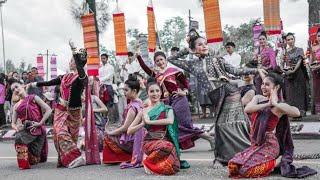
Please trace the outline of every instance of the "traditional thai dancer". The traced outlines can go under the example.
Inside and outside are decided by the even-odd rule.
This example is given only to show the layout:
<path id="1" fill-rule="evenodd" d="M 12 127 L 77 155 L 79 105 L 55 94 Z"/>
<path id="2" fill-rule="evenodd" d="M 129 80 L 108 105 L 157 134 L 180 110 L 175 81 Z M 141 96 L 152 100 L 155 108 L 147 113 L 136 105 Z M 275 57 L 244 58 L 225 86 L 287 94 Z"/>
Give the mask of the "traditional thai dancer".
<path id="1" fill-rule="evenodd" d="M 180 161 L 180 150 L 178 140 L 178 123 L 175 117 L 173 109 L 169 106 L 165 105 L 161 103 L 161 99 L 162 91 L 160 86 L 152 76 L 148 81 L 147 90 L 150 103 L 149 106 L 138 114 L 133 122 L 128 129 L 128 134 L 136 133 L 142 129 L 144 130 L 147 129 L 147 133 L 144 139 L 143 146 L 143 150 L 147 157 L 143 161 L 143 163 L 146 173 L 150 174 L 161 175 L 173 175 L 177 173 L 181 169 L 190 167 L 186 161 Z"/>
<path id="2" fill-rule="evenodd" d="M 216 168 L 221 167 L 221 163 L 225 164 L 237 153 L 245 149 L 250 145 L 249 134 L 249 121 L 243 110 L 243 107 L 240 100 L 240 93 L 236 87 L 228 82 L 225 81 L 228 77 L 227 73 L 239 76 L 245 74 L 257 74 L 258 72 L 262 74 L 267 72 L 263 69 L 238 69 L 225 62 L 223 58 L 215 58 L 215 54 L 209 52 L 207 41 L 205 38 L 199 36 L 195 30 L 191 30 L 188 36 L 189 46 L 190 47 L 181 51 L 175 55 L 168 58 L 168 61 L 181 68 L 189 73 L 193 74 L 200 80 L 201 88 L 208 94 L 211 101 L 215 106 L 216 111 L 215 116 L 215 154 L 214 167 Z M 192 61 L 180 60 L 186 55 L 190 52 L 200 57 L 198 59 L 194 58 Z"/>
<path id="3" fill-rule="evenodd" d="M 320 27 L 317 32 L 317 40 L 318 44 L 312 47 L 312 51 L 314 51 L 310 53 L 312 75 L 313 87 L 313 91 L 314 105 L 315 111 L 316 113 L 320 113 Z"/>
<path id="4" fill-rule="evenodd" d="M 256 94 L 256 89 L 254 83 L 255 76 L 254 74 L 250 74 L 248 75 L 244 75 L 243 74 L 242 79 L 236 80 L 229 80 L 230 83 L 237 85 L 237 86 L 239 89 L 241 96 L 241 101 L 243 106 L 245 107 L 253 98 Z M 255 61 L 251 61 L 245 65 L 245 67 L 250 68 L 255 68 L 257 67 L 257 63 Z"/>
<path id="5" fill-rule="evenodd" d="M 280 168 L 282 176 L 291 178 L 296 177 L 302 178 L 316 173 L 317 172 L 305 166 L 301 169 L 297 169 L 291 164 L 293 159 L 293 143 L 290 131 L 290 127 L 288 117 L 296 117 L 301 115 L 298 108 L 278 101 L 278 92 L 283 81 L 281 77 L 274 73 L 269 73 L 263 80 L 261 88 L 263 95 L 256 95 L 250 103 L 245 107 L 245 112 L 252 113 L 251 144 L 249 148 L 235 155 L 235 157 L 230 160 L 228 165 L 229 169 L 229 177 L 236 178 L 259 178 L 267 176 L 273 171 L 276 165 L 276 160 L 277 158 L 281 159 Z"/>
<path id="6" fill-rule="evenodd" d="M 48 144 L 46 134 L 45 122 L 48 118 L 52 111 L 48 105 L 39 97 L 35 95 L 27 95 L 25 90 L 20 81 L 16 81 L 12 83 L 11 88 L 13 94 L 19 97 L 19 101 L 15 104 L 13 108 L 12 123 L 12 128 L 17 131 L 16 136 L 15 143 L 15 147 L 17 154 L 18 165 L 20 169 L 30 169 L 30 166 L 43 162 L 47 162 L 48 148 Z M 42 110 L 46 111 L 42 114 Z"/>
<path id="7" fill-rule="evenodd" d="M 302 48 L 295 47 L 295 37 L 292 33 L 288 33 L 286 36 L 286 41 L 289 47 L 287 51 L 287 53 L 286 60 L 287 64 L 284 70 L 285 74 L 285 91 L 286 97 L 285 99 L 287 103 L 298 108 L 301 112 L 301 116 L 304 116 L 307 110 L 308 104 L 308 92 L 307 87 L 308 77 L 307 73 L 306 68 L 303 64 L 304 56 L 304 52 Z"/>
<path id="8" fill-rule="evenodd" d="M 139 63 L 142 68 L 148 75 L 156 78 L 161 87 L 163 92 L 163 96 L 166 100 L 166 104 L 170 105 L 173 109 L 177 118 L 179 126 L 179 140 L 180 148 L 184 150 L 189 148 L 194 147 L 194 141 L 198 139 L 199 137 L 207 140 L 210 144 L 212 151 L 214 148 L 214 137 L 210 136 L 209 133 L 203 131 L 193 126 L 192 118 L 187 97 L 189 85 L 184 74 L 177 69 L 172 67 L 167 66 L 168 63 L 166 59 L 166 55 L 162 52 L 156 52 L 154 55 L 154 61 L 157 66 L 160 70 L 156 72 L 151 70 L 148 66 L 146 66 L 142 58 L 138 53 L 138 47 L 135 51 Z"/>
<path id="9" fill-rule="evenodd" d="M 69 67 L 72 72 L 58 77 L 49 81 L 43 82 L 37 82 L 30 84 L 34 87 L 51 86 L 60 85 L 60 98 L 55 110 L 54 119 L 54 142 L 58 155 L 58 167 L 65 167 L 72 168 L 88 164 L 96 164 L 100 163 L 99 151 L 97 144 L 96 134 L 93 121 L 91 124 L 91 120 L 87 119 L 85 125 L 85 129 L 90 129 L 86 133 L 86 162 L 81 155 L 81 151 L 77 146 L 77 144 L 82 117 L 81 116 L 81 109 L 82 105 L 81 98 L 82 93 L 85 87 L 87 88 L 86 95 L 90 99 L 90 87 L 88 84 L 88 78 L 84 70 L 87 60 L 85 49 L 76 50 L 72 41 L 69 42 L 69 43 L 73 52 L 73 56 L 69 64 Z M 92 113 L 87 108 L 86 113 Z M 86 115 L 88 118 L 93 116 L 91 116 Z"/>
<path id="10" fill-rule="evenodd" d="M 91 99 L 94 117 L 95 125 L 97 134 L 99 149 L 100 152 L 102 152 L 103 146 L 103 141 L 104 137 L 105 127 L 107 120 L 108 119 L 103 116 L 103 113 L 107 113 L 108 111 L 107 107 L 106 106 L 100 99 L 100 98 L 93 94 L 93 92 L 92 91 Z M 82 114 L 85 115 L 85 103 L 86 97 L 84 93 L 83 93 L 81 98 L 83 103 Z M 85 145 L 84 141 L 81 141 L 80 146 L 81 144 L 80 148 L 84 148 L 85 146 Z M 85 123 L 85 116 L 83 119 L 83 123 Z"/>
<path id="11" fill-rule="evenodd" d="M 268 71 L 270 71 L 276 68 L 277 64 L 276 63 L 276 56 L 274 51 L 273 48 L 269 47 L 268 48 L 267 36 L 266 32 L 263 31 L 259 36 L 259 50 L 257 56 L 256 54 L 256 59 L 258 64 L 258 68 L 263 68 Z M 255 81 L 256 91 L 257 89 L 257 94 L 261 94 L 261 87 L 262 79 L 260 76 L 256 76 Z"/>
<path id="12" fill-rule="evenodd" d="M 142 101 L 138 97 L 140 86 L 139 80 L 138 80 L 136 75 L 132 74 L 129 74 L 128 79 L 125 83 L 124 90 L 126 98 L 130 101 L 125 110 L 123 114 L 123 121 L 120 127 L 112 131 L 110 131 L 106 126 L 106 133 L 104 141 L 103 156 L 103 163 L 108 164 L 121 163 L 119 168 L 131 168 L 142 167 L 143 154 L 142 147 L 142 142 L 144 137 L 144 133 L 143 129 L 138 131 L 133 134 L 129 135 L 127 133 L 128 128 L 135 118 L 140 111 L 142 110 L 143 106 Z"/>

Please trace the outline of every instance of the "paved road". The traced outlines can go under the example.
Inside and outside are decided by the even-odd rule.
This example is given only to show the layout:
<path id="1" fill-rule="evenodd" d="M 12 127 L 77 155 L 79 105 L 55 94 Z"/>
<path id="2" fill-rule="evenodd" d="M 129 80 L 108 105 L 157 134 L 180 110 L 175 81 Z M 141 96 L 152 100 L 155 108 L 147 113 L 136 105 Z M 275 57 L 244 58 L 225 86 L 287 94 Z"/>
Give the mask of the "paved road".
<path id="1" fill-rule="evenodd" d="M 15 152 L 12 141 L 4 142 L 0 142 L 0 172 L 1 180 L 35 180 L 33 179 L 46 180 L 65 180 L 63 179 L 72 180 L 92 179 L 96 180 L 115 179 L 115 180 L 142 179 L 191 179 L 195 180 L 200 179 L 212 179 L 216 180 L 223 179 L 228 179 L 227 169 L 220 169 L 216 170 L 212 168 L 213 153 L 208 151 L 209 145 L 205 140 L 198 140 L 196 143 L 196 147 L 182 152 L 182 159 L 187 159 L 192 168 L 186 170 L 182 170 L 175 176 L 168 177 L 148 175 L 145 174 L 143 168 L 122 170 L 116 165 L 103 165 L 87 166 L 76 168 L 77 169 L 56 168 L 56 158 L 57 156 L 51 139 L 49 142 L 49 158 L 48 162 L 33 166 L 31 170 L 20 171 L 17 167 Z M 318 153 L 320 150 L 319 148 L 320 140 L 295 140 L 296 153 Z M 311 160 L 295 161 L 295 166 L 301 166 L 306 165 L 315 169 L 320 173 L 320 159 L 316 160 Z M 264 179 L 275 180 L 281 179 L 286 180 L 288 178 L 283 178 L 277 174 L 273 174 Z M 310 179 L 320 179 L 319 175 L 307 178 Z"/>

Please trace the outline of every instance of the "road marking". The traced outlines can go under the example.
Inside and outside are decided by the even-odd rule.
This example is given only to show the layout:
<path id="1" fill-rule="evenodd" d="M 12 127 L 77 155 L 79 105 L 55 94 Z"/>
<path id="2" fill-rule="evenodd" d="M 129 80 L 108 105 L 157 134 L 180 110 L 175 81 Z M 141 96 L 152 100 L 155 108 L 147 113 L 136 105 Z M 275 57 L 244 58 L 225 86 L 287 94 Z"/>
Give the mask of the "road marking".
<path id="1" fill-rule="evenodd" d="M 315 161 L 298 160 L 296 160 L 295 159 L 294 164 L 319 164 L 319 162 Z M 214 160 L 212 159 L 195 159 L 181 158 L 182 160 L 191 161 L 196 161 L 207 162 L 211 162 Z"/>
<path id="2" fill-rule="evenodd" d="M 314 161 L 300 160 L 296 160 L 298 161 L 293 161 L 293 164 L 319 164 L 320 162 Z M 197 159 L 181 158 L 182 160 L 191 161 L 196 161 L 207 162 L 211 162 L 214 160 L 212 159 Z M 0 159 L 17 159 L 17 157 L 0 157 Z M 48 159 L 58 159 L 58 157 L 48 157 Z"/>
<path id="3" fill-rule="evenodd" d="M 0 157 L 0 159 L 17 159 L 17 157 Z M 57 159 L 59 157 L 48 157 L 48 159 Z"/>
<path id="4" fill-rule="evenodd" d="M 297 160 L 296 161 L 295 159 L 294 164 L 319 164 L 319 162 L 315 161 L 298 160 Z M 207 162 L 211 162 L 214 160 L 212 159 L 198 159 L 186 158 L 182 158 L 182 160 L 191 161 L 196 161 Z M 0 159 L 15 159 L 18 157 L 0 157 Z M 59 157 L 48 157 L 48 159 L 56 159 Z"/>

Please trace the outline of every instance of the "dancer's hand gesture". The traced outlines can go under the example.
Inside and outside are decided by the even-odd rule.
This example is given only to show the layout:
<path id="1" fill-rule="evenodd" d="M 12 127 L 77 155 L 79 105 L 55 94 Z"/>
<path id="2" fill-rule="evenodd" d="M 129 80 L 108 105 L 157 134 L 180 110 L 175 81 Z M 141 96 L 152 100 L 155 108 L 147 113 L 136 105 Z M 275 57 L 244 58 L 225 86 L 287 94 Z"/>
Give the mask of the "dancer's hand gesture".
<path id="1" fill-rule="evenodd" d="M 266 75 L 267 74 L 269 73 L 264 69 L 258 69 L 258 72 L 261 78 L 264 78 Z"/>
<path id="2" fill-rule="evenodd" d="M 184 96 L 188 95 L 187 94 L 186 91 L 184 91 L 179 88 L 179 89 L 176 90 L 178 91 L 173 91 L 173 95 L 174 93 L 173 97 Z"/>
<path id="3" fill-rule="evenodd" d="M 145 124 L 150 124 L 150 118 L 147 112 L 143 110 L 143 120 Z"/>
<path id="4" fill-rule="evenodd" d="M 26 129 L 30 130 L 28 131 L 33 131 L 42 125 L 41 123 L 36 122 L 32 122 L 32 125 Z"/>
<path id="5" fill-rule="evenodd" d="M 74 41 L 73 43 L 72 39 L 69 40 L 69 45 L 72 51 L 75 52 L 77 48 L 75 46 Z"/>
<path id="6" fill-rule="evenodd" d="M 165 91 L 163 96 L 165 97 L 163 98 L 168 98 L 170 94 L 168 94 L 170 93 L 166 91 L 166 93 Z"/>
<path id="7" fill-rule="evenodd" d="M 275 88 L 271 90 L 271 92 L 270 96 L 269 101 L 272 106 L 276 106 L 278 103 L 278 92 L 277 94 L 279 87 L 275 87 Z"/>
<path id="8" fill-rule="evenodd" d="M 136 41 L 135 43 L 134 50 L 135 55 L 138 56 L 139 54 L 140 48 L 142 44 L 140 43 L 138 42 L 140 41 Z"/>

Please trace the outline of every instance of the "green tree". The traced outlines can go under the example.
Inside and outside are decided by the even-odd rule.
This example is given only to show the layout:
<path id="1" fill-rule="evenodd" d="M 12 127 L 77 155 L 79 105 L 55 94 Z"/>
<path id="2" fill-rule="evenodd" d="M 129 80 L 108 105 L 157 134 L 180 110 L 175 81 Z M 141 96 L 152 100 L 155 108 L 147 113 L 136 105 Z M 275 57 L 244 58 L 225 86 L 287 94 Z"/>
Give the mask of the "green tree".
<path id="1" fill-rule="evenodd" d="M 238 27 L 227 25 L 224 28 L 223 32 L 223 36 L 224 44 L 227 42 L 231 41 L 235 43 L 236 47 L 236 51 L 241 55 L 242 59 L 242 64 L 253 59 L 254 57 L 254 50 L 253 35 L 252 28 L 255 23 L 260 22 L 260 19 L 256 19 L 252 20 L 248 23 L 243 23 Z"/>
<path id="2" fill-rule="evenodd" d="M 26 71 L 30 71 L 32 67 L 32 65 L 33 64 L 29 63 L 26 69 Z"/>
<path id="3" fill-rule="evenodd" d="M 110 14 L 109 11 L 109 2 L 105 0 L 101 0 L 97 2 L 95 1 L 97 0 L 86 0 L 79 4 L 79 2 L 74 0 L 71 0 L 71 5 L 70 10 L 74 20 L 78 23 L 81 24 L 81 18 L 88 10 L 89 7 L 89 11 L 94 13 L 96 14 L 95 19 L 97 23 L 97 29 L 99 33 L 103 33 L 107 28 L 107 27 L 112 19 Z"/>
<path id="4" fill-rule="evenodd" d="M 26 71 L 30 71 L 32 66 L 32 64 L 31 63 L 27 64 L 23 59 L 20 63 L 19 68 L 17 70 L 18 73 L 21 74 L 22 74 L 22 72 Z"/>
<path id="5" fill-rule="evenodd" d="M 160 37 L 161 45 L 164 50 L 164 51 L 168 52 L 170 48 L 171 48 L 175 46 L 180 47 L 181 44 L 185 38 L 187 34 L 187 25 L 185 22 L 181 17 L 177 16 L 170 19 L 166 20 L 162 30 L 160 32 Z"/>
<path id="6" fill-rule="evenodd" d="M 8 73 L 12 72 L 16 72 L 17 70 L 14 64 L 13 65 L 13 61 L 9 59 L 10 60 L 6 60 L 6 72 Z"/>
<path id="7" fill-rule="evenodd" d="M 128 47 L 128 51 L 133 51 L 134 49 L 135 44 L 137 40 L 138 40 L 140 35 L 143 34 L 138 30 L 140 29 L 134 28 L 130 29 L 128 29 L 127 32 L 126 31 L 129 40 Z"/>

